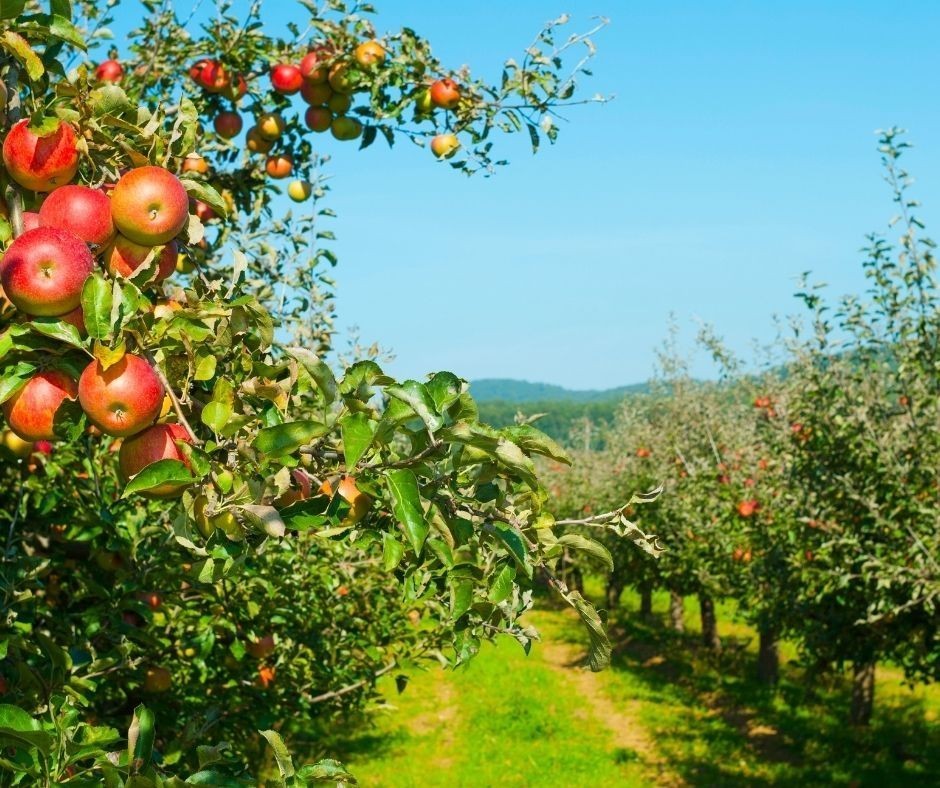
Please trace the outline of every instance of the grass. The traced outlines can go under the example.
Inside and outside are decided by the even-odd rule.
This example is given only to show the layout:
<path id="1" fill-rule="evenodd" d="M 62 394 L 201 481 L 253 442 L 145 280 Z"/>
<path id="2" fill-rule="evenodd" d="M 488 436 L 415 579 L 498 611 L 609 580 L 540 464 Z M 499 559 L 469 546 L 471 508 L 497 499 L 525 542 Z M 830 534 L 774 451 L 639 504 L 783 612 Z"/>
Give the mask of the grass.
<path id="1" fill-rule="evenodd" d="M 719 659 L 698 648 L 698 611 L 693 599 L 687 602 L 685 635 L 665 629 L 666 595 L 655 595 L 652 621 L 637 620 L 638 597 L 627 591 L 611 625 L 615 646 L 612 669 L 591 675 L 576 665 L 586 639 L 577 621 L 564 610 L 549 608 L 533 611 L 530 622 L 542 631 L 544 639 L 527 658 L 514 641 L 488 646 L 472 664 L 453 672 L 433 670 L 414 676 L 405 694 L 397 695 L 392 681 L 383 687 L 395 709 L 378 715 L 374 726 L 341 743 L 338 754 L 366 786 L 528 786 L 665 785 L 776 786 L 841 785 L 934 786 L 940 770 L 940 687 L 907 688 L 896 670 L 879 669 L 874 720 L 869 730 L 853 730 L 845 725 L 849 689 L 843 677 L 831 676 L 812 686 L 806 685 L 792 648 L 784 644 L 782 680 L 776 692 L 768 692 L 751 678 L 757 637 L 747 626 L 731 620 L 733 610 L 719 605 L 720 629 L 728 647 Z"/>

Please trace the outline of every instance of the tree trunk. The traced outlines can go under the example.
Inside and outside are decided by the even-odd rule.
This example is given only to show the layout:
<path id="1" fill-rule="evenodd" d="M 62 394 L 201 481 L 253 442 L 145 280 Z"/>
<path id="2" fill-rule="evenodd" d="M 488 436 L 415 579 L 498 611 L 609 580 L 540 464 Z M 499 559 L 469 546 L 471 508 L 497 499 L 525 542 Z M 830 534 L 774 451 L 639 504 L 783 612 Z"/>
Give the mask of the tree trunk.
<path id="1" fill-rule="evenodd" d="M 718 653 L 721 649 L 721 644 L 717 629 L 717 625 L 715 614 L 714 600 L 708 594 L 700 593 L 699 597 L 701 620 L 702 638 L 704 646 L 709 650 Z"/>
<path id="2" fill-rule="evenodd" d="M 675 591 L 670 591 L 670 622 L 673 630 L 677 632 L 684 632 L 684 598 Z"/>
<path id="3" fill-rule="evenodd" d="M 640 593 L 640 614 L 641 618 L 648 620 L 652 618 L 652 584 L 647 582 L 642 584 L 639 589 Z"/>
<path id="4" fill-rule="evenodd" d="M 606 601 L 608 611 L 615 611 L 619 606 L 620 598 L 624 587 L 622 581 L 611 576 L 608 581 L 606 592 Z"/>
<path id="5" fill-rule="evenodd" d="M 771 627 L 762 627 L 759 632 L 759 648 L 757 662 L 757 678 L 759 683 L 770 686 L 776 685 L 779 679 L 779 655 L 777 634 Z"/>
<path id="6" fill-rule="evenodd" d="M 870 662 L 855 662 L 853 666 L 853 680 L 850 713 L 850 721 L 853 726 L 868 726 L 873 710 L 875 683 L 875 661 Z"/>

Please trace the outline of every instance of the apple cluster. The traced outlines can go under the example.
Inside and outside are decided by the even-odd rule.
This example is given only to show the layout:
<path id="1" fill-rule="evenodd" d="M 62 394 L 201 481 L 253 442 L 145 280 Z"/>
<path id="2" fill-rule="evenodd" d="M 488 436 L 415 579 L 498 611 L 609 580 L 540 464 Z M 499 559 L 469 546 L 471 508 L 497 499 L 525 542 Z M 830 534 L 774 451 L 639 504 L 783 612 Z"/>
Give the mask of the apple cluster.
<path id="1" fill-rule="evenodd" d="M 52 319 L 73 325 L 80 335 L 86 334 L 82 300 L 86 282 L 100 264 L 113 276 L 157 285 L 174 271 L 177 260 L 177 238 L 189 222 L 189 197 L 181 181 L 164 167 L 144 166 L 126 171 L 116 183 L 97 188 L 71 183 L 78 171 L 80 158 L 75 129 L 67 122 L 49 118 L 36 126 L 23 119 L 12 127 L 1 145 L 3 162 L 9 177 L 24 189 L 34 193 L 38 212 L 27 211 L 22 214 L 22 229 L 0 258 L 0 281 L 5 299 L 29 319 Z M 120 439 L 119 470 L 125 481 L 156 460 L 171 458 L 187 462 L 178 442 L 191 440 L 186 430 L 176 424 L 155 424 L 164 407 L 166 393 L 161 377 L 146 358 L 127 352 L 108 366 L 93 357 L 77 380 L 61 369 L 42 367 L 1 406 L 10 430 L 19 440 L 39 444 L 57 439 L 70 403 L 78 403 L 95 430 Z M 159 487 L 147 493 L 158 497 L 181 494 L 181 488 Z"/>

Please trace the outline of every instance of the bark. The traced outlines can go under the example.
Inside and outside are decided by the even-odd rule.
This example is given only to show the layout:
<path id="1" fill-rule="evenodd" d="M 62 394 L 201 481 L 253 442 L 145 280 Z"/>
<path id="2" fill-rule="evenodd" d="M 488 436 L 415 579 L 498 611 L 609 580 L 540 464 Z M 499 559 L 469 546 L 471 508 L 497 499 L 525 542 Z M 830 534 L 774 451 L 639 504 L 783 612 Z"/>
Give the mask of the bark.
<path id="1" fill-rule="evenodd" d="M 684 598 L 676 592 L 670 591 L 670 621 L 672 629 L 677 632 L 684 632 L 684 614 L 685 610 L 684 603 Z"/>
<path id="2" fill-rule="evenodd" d="M 619 606 L 620 598 L 624 588 L 623 581 L 610 577 L 606 589 L 606 601 L 608 611 L 615 611 Z"/>
<path id="3" fill-rule="evenodd" d="M 718 653 L 721 649 L 721 644 L 717 629 L 717 624 L 715 614 L 714 600 L 708 594 L 700 593 L 699 596 L 701 619 L 702 638 L 704 646 L 709 650 Z"/>
<path id="4" fill-rule="evenodd" d="M 642 619 L 652 619 L 652 583 L 644 583 L 639 587 L 640 595 L 640 608 L 639 612 Z"/>
<path id="5" fill-rule="evenodd" d="M 759 648 L 757 660 L 757 678 L 759 683 L 770 686 L 777 685 L 779 678 L 779 654 L 777 633 L 770 627 L 760 628 L 759 635 Z"/>
<path id="6" fill-rule="evenodd" d="M 875 685 L 875 661 L 869 662 L 856 662 L 853 666 L 853 679 L 850 712 L 850 721 L 853 726 L 867 726 L 871 719 L 873 709 Z"/>

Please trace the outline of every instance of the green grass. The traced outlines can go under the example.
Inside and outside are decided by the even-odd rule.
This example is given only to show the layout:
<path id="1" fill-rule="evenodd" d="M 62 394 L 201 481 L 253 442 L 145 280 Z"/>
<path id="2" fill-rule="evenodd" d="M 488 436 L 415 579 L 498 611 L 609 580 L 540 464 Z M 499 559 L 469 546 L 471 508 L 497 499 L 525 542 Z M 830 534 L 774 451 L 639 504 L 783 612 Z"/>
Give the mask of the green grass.
<path id="1" fill-rule="evenodd" d="M 627 591 L 611 625 L 615 646 L 612 670 L 588 675 L 574 664 L 586 641 L 578 622 L 564 609 L 540 609 L 529 620 L 542 631 L 545 643 L 536 645 L 528 658 L 513 641 L 486 647 L 471 665 L 449 673 L 434 669 L 414 676 L 405 693 L 397 696 L 392 681 L 383 686 L 388 700 L 396 709 L 378 714 L 373 725 L 341 744 L 337 752 L 365 786 L 569 786 L 678 784 L 736 786 L 874 785 L 879 786 L 933 786 L 940 771 L 940 687 L 907 688 L 896 670 L 879 669 L 875 717 L 869 730 L 854 731 L 845 724 L 848 702 L 847 683 L 835 675 L 807 687 L 791 646 L 784 645 L 783 679 L 776 692 L 768 692 L 752 680 L 756 635 L 745 625 L 731 620 L 733 609 L 719 605 L 720 626 L 727 648 L 719 660 L 698 648 L 698 612 L 694 600 L 687 600 L 685 636 L 665 629 L 666 595 L 655 595 L 653 621 L 637 620 L 637 595 Z"/>

